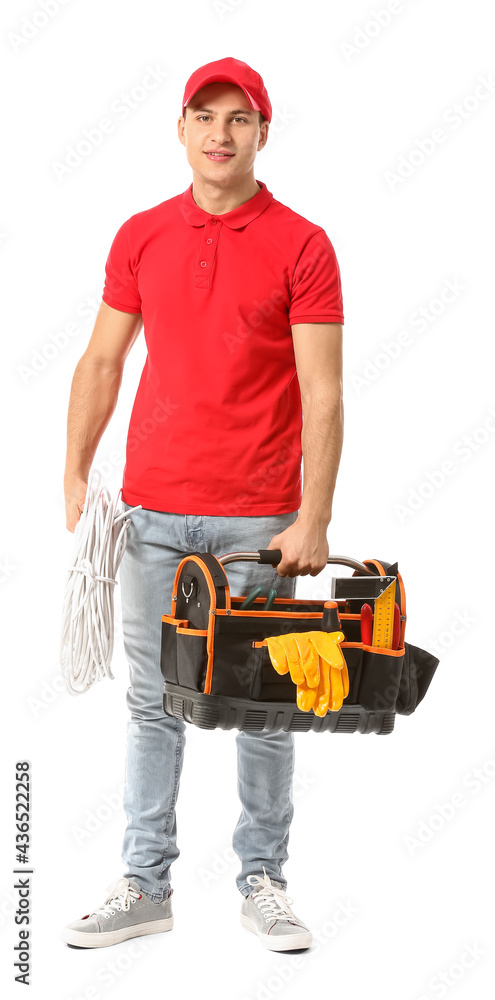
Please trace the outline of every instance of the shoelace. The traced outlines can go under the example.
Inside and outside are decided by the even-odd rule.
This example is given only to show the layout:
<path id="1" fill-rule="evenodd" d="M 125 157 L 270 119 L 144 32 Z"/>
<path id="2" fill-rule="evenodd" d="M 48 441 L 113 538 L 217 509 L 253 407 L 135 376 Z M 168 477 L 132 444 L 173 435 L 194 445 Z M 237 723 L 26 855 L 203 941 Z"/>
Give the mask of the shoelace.
<path id="1" fill-rule="evenodd" d="M 110 894 L 102 905 L 96 908 L 92 913 L 102 913 L 108 917 L 114 907 L 120 908 L 124 911 L 128 911 L 133 900 L 141 898 L 141 894 L 136 891 L 130 884 L 128 879 L 122 877 L 114 884 L 110 890 Z"/>
<path id="2" fill-rule="evenodd" d="M 261 912 L 263 912 L 267 921 L 274 917 L 278 919 L 297 922 L 297 921 L 288 904 L 293 903 L 293 899 L 287 896 L 284 890 L 273 885 L 263 865 L 264 878 L 257 875 L 251 875 L 247 876 L 247 881 L 252 885 L 258 884 L 261 888 L 257 890 L 253 898 L 255 903 L 260 907 Z"/>

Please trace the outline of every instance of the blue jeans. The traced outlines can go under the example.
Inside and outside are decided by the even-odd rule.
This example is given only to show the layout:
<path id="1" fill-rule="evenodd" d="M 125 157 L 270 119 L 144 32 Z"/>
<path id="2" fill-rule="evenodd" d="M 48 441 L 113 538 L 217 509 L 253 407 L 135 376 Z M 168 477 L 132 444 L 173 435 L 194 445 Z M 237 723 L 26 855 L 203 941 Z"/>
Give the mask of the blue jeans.
<path id="1" fill-rule="evenodd" d="M 179 562 L 189 551 L 212 552 L 218 557 L 234 551 L 254 551 L 268 546 L 273 536 L 281 532 L 297 519 L 298 511 L 278 515 L 238 516 L 187 515 L 142 509 L 130 514 L 126 549 L 119 569 L 124 645 L 131 675 L 126 701 L 130 712 L 127 731 L 124 807 L 128 822 L 124 836 L 122 860 L 127 868 L 126 877 L 135 877 L 146 894 L 154 901 L 160 901 L 169 893 L 172 863 L 179 856 L 175 810 L 183 762 L 187 723 L 163 713 L 163 679 L 160 666 L 161 636 L 161 614 L 170 614 L 173 583 Z M 263 874 L 263 869 L 287 888 L 281 869 L 288 857 L 289 829 L 293 816 L 294 735 L 290 732 L 236 732 L 238 793 L 242 808 L 231 844 L 242 865 L 235 884 L 244 896 L 253 890 L 246 880 L 247 874 Z M 233 596 L 245 595 L 255 586 L 274 587 L 280 596 L 294 597 L 297 578 L 279 577 L 275 566 L 240 560 L 224 567 Z"/>

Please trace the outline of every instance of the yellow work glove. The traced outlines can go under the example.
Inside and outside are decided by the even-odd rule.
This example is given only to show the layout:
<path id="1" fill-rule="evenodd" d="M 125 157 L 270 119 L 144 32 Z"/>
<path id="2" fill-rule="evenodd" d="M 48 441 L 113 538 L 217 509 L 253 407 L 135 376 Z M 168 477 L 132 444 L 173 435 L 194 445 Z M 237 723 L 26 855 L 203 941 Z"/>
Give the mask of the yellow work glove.
<path id="1" fill-rule="evenodd" d="M 345 637 L 341 631 L 331 632 L 315 631 L 308 633 L 296 633 L 296 640 L 306 661 L 309 659 L 318 664 L 318 680 L 315 686 L 311 683 L 311 674 L 307 672 L 303 664 L 306 675 L 306 680 L 299 683 L 296 697 L 298 706 L 302 711 L 309 711 L 312 707 L 315 714 L 319 716 L 324 716 L 328 710 L 337 711 L 342 707 L 343 700 L 349 692 L 349 681 L 346 663 L 340 648 L 339 644 Z M 311 654 L 303 645 L 306 637 L 313 648 Z"/>
<path id="2" fill-rule="evenodd" d="M 297 687 L 296 703 L 299 709 L 306 712 L 312 709 L 317 716 L 324 716 L 328 710 L 338 711 L 349 691 L 349 682 L 347 666 L 339 644 L 345 637 L 343 632 L 312 631 L 285 634 L 274 637 L 267 637 L 266 641 L 272 664 L 279 674 L 284 674 L 290 671 L 291 678 Z"/>

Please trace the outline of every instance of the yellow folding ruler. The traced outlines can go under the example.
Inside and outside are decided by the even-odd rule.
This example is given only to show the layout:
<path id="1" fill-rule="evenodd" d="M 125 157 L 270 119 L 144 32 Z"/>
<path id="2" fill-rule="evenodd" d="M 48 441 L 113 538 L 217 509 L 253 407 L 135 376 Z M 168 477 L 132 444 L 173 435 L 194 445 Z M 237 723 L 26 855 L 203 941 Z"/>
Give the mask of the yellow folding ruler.
<path id="1" fill-rule="evenodd" d="M 382 592 L 379 596 L 374 599 L 373 629 L 372 636 L 372 645 L 381 647 L 391 649 L 393 644 L 393 632 L 394 614 L 396 583 L 395 578 Z"/>

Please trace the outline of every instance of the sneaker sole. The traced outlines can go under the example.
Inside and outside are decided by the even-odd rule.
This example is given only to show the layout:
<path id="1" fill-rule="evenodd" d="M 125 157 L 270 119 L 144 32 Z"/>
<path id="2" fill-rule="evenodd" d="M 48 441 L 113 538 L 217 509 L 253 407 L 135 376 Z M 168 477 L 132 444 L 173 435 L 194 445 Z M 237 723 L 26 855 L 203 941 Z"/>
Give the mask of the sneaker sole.
<path id="1" fill-rule="evenodd" d="M 294 934 L 284 937 L 280 936 L 270 939 L 269 936 L 260 932 L 253 921 L 247 916 L 241 913 L 241 923 L 243 927 L 256 934 L 264 946 L 270 950 L 277 951 L 281 951 L 292 950 L 311 947 L 312 941 L 312 935 L 310 931 L 305 931 L 298 934 Z"/>
<path id="2" fill-rule="evenodd" d="M 149 921 L 134 925 L 114 931 L 88 932 L 67 929 L 62 932 L 62 940 L 67 944 L 82 947 L 104 947 L 114 945 L 133 937 L 170 931 L 173 927 L 174 919 L 173 916 L 161 920 Z"/>

